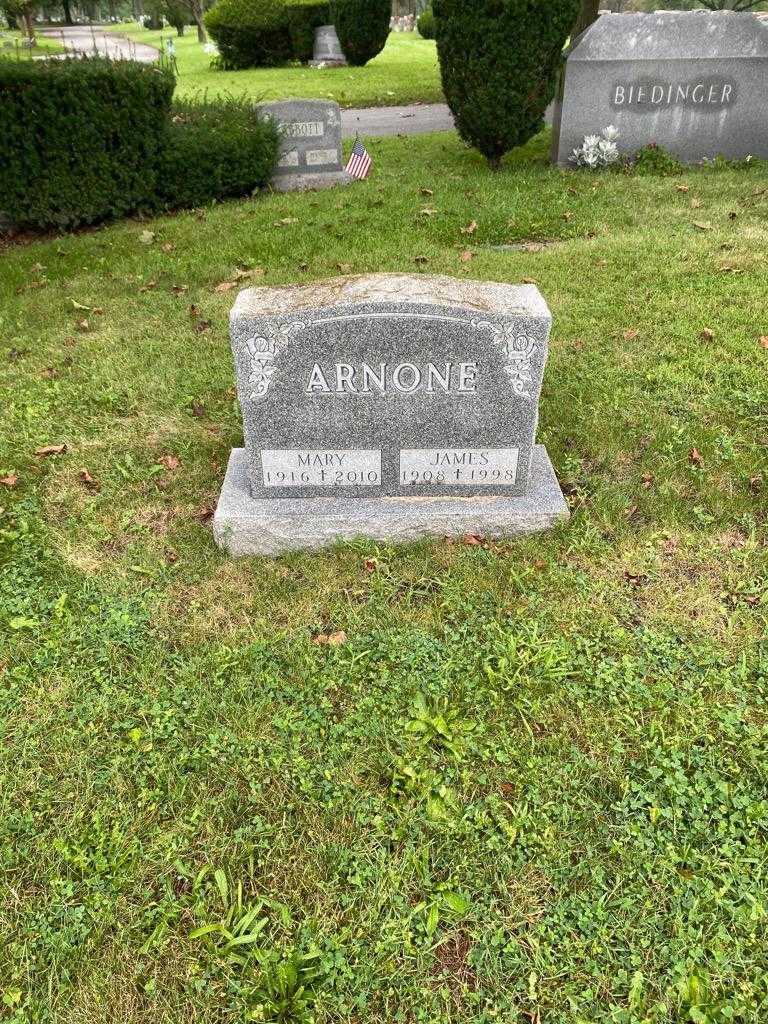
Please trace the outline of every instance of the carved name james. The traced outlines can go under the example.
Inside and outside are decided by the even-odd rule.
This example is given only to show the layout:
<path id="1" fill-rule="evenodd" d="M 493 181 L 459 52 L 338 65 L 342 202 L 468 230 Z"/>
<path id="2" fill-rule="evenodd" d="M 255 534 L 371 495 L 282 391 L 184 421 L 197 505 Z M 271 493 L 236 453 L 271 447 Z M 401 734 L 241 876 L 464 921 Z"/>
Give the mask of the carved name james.
<path id="1" fill-rule="evenodd" d="M 567 511 L 544 450 L 534 442 L 551 315 L 535 286 L 512 286 L 415 275 L 376 275 L 284 289 L 259 288 L 242 291 L 231 314 L 232 344 L 246 446 L 233 452 L 215 524 L 216 536 L 232 550 L 276 550 L 301 545 L 300 536 L 311 534 L 312 545 L 329 540 L 329 515 L 336 536 L 382 536 L 465 532 L 473 522 L 479 532 L 517 532 L 553 522 Z M 263 528 L 285 530 L 282 540 L 253 540 L 256 522 Z M 225 540 L 226 527 L 248 533 L 248 542 Z M 232 512 L 232 507 L 243 509 L 248 530 Z"/>

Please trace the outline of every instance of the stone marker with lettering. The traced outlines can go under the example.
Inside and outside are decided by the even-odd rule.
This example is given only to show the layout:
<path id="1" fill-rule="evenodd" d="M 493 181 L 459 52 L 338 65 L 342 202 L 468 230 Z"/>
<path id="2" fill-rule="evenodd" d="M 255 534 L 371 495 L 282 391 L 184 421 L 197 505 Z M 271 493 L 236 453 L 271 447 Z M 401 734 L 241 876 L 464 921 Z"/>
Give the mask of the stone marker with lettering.
<path id="1" fill-rule="evenodd" d="M 582 144 L 585 135 L 597 134 L 610 124 L 619 129 L 618 150 L 630 155 L 651 142 L 662 145 L 684 162 L 695 162 L 721 154 L 733 160 L 751 156 L 768 157 L 768 26 L 752 14 L 729 11 L 658 11 L 654 13 L 604 14 L 576 39 L 566 59 L 563 98 L 554 115 L 553 161 L 567 167 L 572 150 Z"/>
<path id="2" fill-rule="evenodd" d="M 245 447 L 233 449 L 213 525 L 216 541 L 234 554 L 273 554 L 297 548 L 312 548 L 359 536 L 391 541 L 470 533 L 499 536 L 544 529 L 569 514 L 545 448 L 535 443 L 539 398 L 552 316 L 537 288 L 417 275 L 380 274 L 283 288 L 252 288 L 240 293 L 231 314 L 231 334 L 239 398 L 243 414 Z"/>
<path id="3" fill-rule="evenodd" d="M 281 137 L 279 153 L 271 184 L 278 191 L 320 189 L 349 183 L 354 179 L 342 168 L 341 124 L 340 109 L 336 102 L 325 100 L 295 99 L 260 103 L 257 108 L 261 116 L 271 119 L 277 124 Z"/>
<path id="4" fill-rule="evenodd" d="M 326 25 L 315 28 L 313 51 L 313 59 L 309 65 L 320 68 L 345 66 L 347 62 L 344 54 L 334 25 Z"/>

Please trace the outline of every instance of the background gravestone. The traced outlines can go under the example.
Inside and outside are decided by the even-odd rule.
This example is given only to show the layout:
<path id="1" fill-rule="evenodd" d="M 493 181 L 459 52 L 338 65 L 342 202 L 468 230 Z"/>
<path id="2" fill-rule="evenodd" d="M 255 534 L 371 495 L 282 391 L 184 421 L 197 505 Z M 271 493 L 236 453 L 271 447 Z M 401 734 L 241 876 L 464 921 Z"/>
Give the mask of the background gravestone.
<path id="1" fill-rule="evenodd" d="M 313 60 L 309 63 L 313 66 L 323 67 L 332 66 L 345 66 L 347 62 L 339 41 L 335 26 L 331 25 L 326 25 L 315 28 L 313 51 Z"/>
<path id="2" fill-rule="evenodd" d="M 501 535 L 542 528 L 569 514 L 544 448 L 534 443 L 551 316 L 536 286 L 515 286 L 418 275 L 373 275 L 284 288 L 255 288 L 241 292 L 231 313 L 231 334 L 239 398 L 244 418 L 245 449 L 234 449 L 214 522 L 215 537 L 233 553 L 274 553 L 296 547 L 316 547 L 341 537 L 367 536 L 394 539 L 473 532 Z"/>
<path id="3" fill-rule="evenodd" d="M 351 183 L 353 179 L 342 167 L 341 120 L 339 105 L 333 101 L 296 99 L 261 103 L 256 106 L 260 114 L 275 121 L 280 131 L 281 139 L 277 162 L 271 183 L 276 190 L 284 191 L 316 189 Z"/>
<path id="4" fill-rule="evenodd" d="M 562 104 L 555 109 L 552 160 L 567 167 L 572 150 L 582 144 L 585 135 L 596 134 L 612 123 L 619 131 L 618 146 L 621 153 L 631 154 L 650 142 L 659 143 L 683 161 L 694 162 L 721 154 L 732 159 L 768 155 L 768 25 L 752 14 L 727 11 L 658 12 L 652 13 L 603 15 L 576 40 L 567 57 Z"/>

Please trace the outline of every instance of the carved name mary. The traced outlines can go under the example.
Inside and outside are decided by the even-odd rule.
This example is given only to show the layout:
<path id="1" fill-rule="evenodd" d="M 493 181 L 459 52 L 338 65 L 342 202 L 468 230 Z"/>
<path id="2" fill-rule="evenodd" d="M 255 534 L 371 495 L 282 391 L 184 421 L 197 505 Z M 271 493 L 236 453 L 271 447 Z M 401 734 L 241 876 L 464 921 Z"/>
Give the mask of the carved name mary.
<path id="1" fill-rule="evenodd" d="M 313 546 L 360 534 L 382 539 L 462 532 L 509 533 L 548 525 L 567 511 L 545 451 L 534 443 L 551 316 L 536 286 L 513 286 L 416 275 L 376 275 L 281 289 L 260 288 L 241 291 L 231 315 L 232 344 L 246 447 L 234 450 L 215 523 L 216 537 L 235 553 L 277 551 L 296 546 Z"/>

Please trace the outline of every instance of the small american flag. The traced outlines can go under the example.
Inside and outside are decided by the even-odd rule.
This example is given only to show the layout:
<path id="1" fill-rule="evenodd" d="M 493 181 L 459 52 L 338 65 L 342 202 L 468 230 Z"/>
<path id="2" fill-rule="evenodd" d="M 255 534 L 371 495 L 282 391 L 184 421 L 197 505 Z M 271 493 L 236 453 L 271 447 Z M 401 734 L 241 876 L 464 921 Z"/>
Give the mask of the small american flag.
<path id="1" fill-rule="evenodd" d="M 371 157 L 358 137 L 353 148 L 347 165 L 346 170 L 351 176 L 358 179 L 362 179 L 366 178 L 372 165 Z"/>

